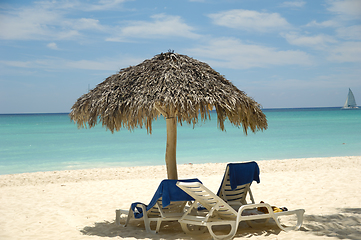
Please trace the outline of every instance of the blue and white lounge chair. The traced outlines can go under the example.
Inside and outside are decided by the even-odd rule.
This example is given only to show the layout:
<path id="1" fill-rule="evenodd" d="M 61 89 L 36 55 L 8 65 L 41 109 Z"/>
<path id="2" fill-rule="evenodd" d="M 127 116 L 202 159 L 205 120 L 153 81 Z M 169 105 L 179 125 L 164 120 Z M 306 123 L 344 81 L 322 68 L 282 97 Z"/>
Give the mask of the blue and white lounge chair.
<path id="1" fill-rule="evenodd" d="M 250 191 L 250 185 L 254 180 L 259 182 L 259 169 L 256 162 L 249 163 L 228 164 L 226 170 L 222 183 L 217 195 L 211 191 L 202 184 L 197 182 L 190 183 L 178 182 L 177 185 L 195 199 L 194 203 L 190 207 L 179 221 L 184 232 L 189 233 L 193 233 L 192 226 L 206 227 L 214 239 L 229 239 L 233 238 L 237 231 L 240 222 L 245 221 L 252 227 L 251 221 L 265 219 L 267 224 L 269 219 L 274 219 L 278 227 L 285 231 L 296 230 L 301 227 L 303 219 L 303 215 L 305 211 L 301 209 L 290 211 L 274 212 L 271 206 L 266 203 L 260 203 L 256 204 Z M 294 215 L 298 218 L 295 226 L 282 226 L 278 218 L 286 215 Z M 230 231 L 225 234 L 216 234 L 212 227 L 226 225 L 231 227 Z M 201 212 L 196 211 L 200 203 L 206 210 Z M 263 208 L 267 210 L 266 213 L 257 212 L 257 208 Z M 251 203 L 246 202 L 247 193 L 250 193 Z M 200 232 L 198 228 L 195 233 Z"/>
<path id="2" fill-rule="evenodd" d="M 122 226 L 126 227 L 132 218 L 139 219 L 143 218 L 144 222 L 146 231 L 152 233 L 158 233 L 160 229 L 161 223 L 164 221 L 178 221 L 183 215 L 185 211 L 185 206 L 188 201 L 193 201 L 194 199 L 182 190 L 176 186 L 176 182 L 201 182 L 197 179 L 175 180 L 164 179 L 160 184 L 157 190 L 152 199 L 148 205 L 138 202 L 132 203 L 129 210 L 125 210 L 119 209 L 116 210 L 116 224 L 121 225 L 120 222 L 121 215 L 127 215 L 126 223 Z M 151 229 L 150 224 L 153 221 L 157 222 L 155 231 Z"/>

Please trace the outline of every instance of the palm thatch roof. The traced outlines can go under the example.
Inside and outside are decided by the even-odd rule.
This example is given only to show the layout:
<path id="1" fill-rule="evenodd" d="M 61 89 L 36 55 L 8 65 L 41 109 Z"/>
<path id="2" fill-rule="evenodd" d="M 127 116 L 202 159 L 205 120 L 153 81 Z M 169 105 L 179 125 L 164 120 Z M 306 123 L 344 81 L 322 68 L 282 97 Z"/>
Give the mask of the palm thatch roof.
<path id="1" fill-rule="evenodd" d="M 137 127 L 146 127 L 148 133 L 152 134 L 152 121 L 158 118 L 161 112 L 166 118 L 175 117 L 178 123 L 186 122 L 190 124 L 196 124 L 200 117 L 202 121 L 210 118 L 210 112 L 214 107 L 217 112 L 218 127 L 224 131 L 224 122 L 227 118 L 234 126 L 242 126 L 245 134 L 249 128 L 253 132 L 267 129 L 267 120 L 259 104 L 236 87 L 222 75 L 211 68 L 208 64 L 184 55 L 170 52 L 159 54 L 137 65 L 122 69 L 116 74 L 109 77 L 90 91 L 79 98 L 72 107 L 70 118 L 80 127 L 92 127 L 99 122 L 113 133 L 123 127 L 131 130 Z"/>

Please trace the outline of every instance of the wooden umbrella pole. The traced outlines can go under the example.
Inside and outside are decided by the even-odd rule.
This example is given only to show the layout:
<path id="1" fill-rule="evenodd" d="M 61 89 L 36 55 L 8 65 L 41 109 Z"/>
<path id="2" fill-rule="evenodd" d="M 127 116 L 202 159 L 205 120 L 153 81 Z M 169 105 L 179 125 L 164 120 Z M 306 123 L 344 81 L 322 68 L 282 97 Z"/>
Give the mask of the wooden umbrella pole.
<path id="1" fill-rule="evenodd" d="M 159 103 L 155 103 L 154 106 L 160 114 L 162 114 L 166 119 L 167 138 L 166 151 L 165 160 L 167 169 L 167 173 L 168 179 L 178 179 L 177 170 L 176 155 L 177 133 L 177 123 L 175 115 L 176 111 L 174 112 L 173 113 L 173 108 L 171 107 L 168 112 L 162 107 L 161 107 Z"/>
<path id="2" fill-rule="evenodd" d="M 177 126 L 176 117 L 170 117 L 166 119 L 167 136 L 166 155 L 165 157 L 167 169 L 168 179 L 178 179 L 177 171 L 176 154 L 177 134 Z"/>

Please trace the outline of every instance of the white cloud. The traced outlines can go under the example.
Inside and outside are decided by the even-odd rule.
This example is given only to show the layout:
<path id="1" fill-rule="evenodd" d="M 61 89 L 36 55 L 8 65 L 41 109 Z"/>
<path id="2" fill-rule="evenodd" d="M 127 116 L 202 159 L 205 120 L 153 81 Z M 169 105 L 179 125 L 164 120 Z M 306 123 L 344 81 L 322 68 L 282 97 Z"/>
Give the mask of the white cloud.
<path id="1" fill-rule="evenodd" d="M 324 21 L 320 23 L 315 20 L 312 21 L 305 26 L 308 27 L 337 27 L 341 26 L 341 23 L 337 21 L 333 20 L 330 20 Z"/>
<path id="2" fill-rule="evenodd" d="M 74 29 L 79 30 L 91 29 L 96 30 L 102 30 L 105 28 L 99 24 L 99 20 L 87 18 L 80 18 L 82 19 L 77 19 L 73 21 L 72 21 L 71 25 Z"/>
<path id="3" fill-rule="evenodd" d="M 59 50 L 57 44 L 53 42 L 48 44 L 47 43 L 47 47 L 54 50 Z"/>
<path id="4" fill-rule="evenodd" d="M 280 51 L 276 49 L 258 45 L 245 44 L 237 39 L 221 38 L 223 39 L 215 39 L 210 41 L 209 44 L 198 48 L 189 49 L 187 51 L 204 59 L 213 66 L 235 69 L 245 69 L 255 67 L 268 67 L 274 65 L 308 65 L 312 64 L 312 59 L 307 53 L 300 51 L 294 51 L 290 50 L 286 51 Z"/>
<path id="5" fill-rule="evenodd" d="M 36 2 L 33 6 L 15 9 L 8 9 L 1 14 L 0 15 L 0 39 L 15 40 L 47 40 L 70 39 L 74 39 L 80 37 L 85 30 L 100 31 L 107 31 L 109 28 L 100 24 L 98 19 L 84 18 L 72 19 L 67 16 L 68 11 L 63 10 L 84 10 L 80 2 L 69 3 L 68 1 L 50 2 L 44 1 L 46 2 Z M 118 4 L 124 1 L 100 1 L 101 6 L 106 6 L 114 4 Z"/>
<path id="6" fill-rule="evenodd" d="M 9 67 L 27 68 L 30 68 L 32 64 L 32 62 L 30 61 L 0 61 L 1 64 Z"/>
<path id="7" fill-rule="evenodd" d="M 350 19 L 357 18 L 355 19 L 360 19 L 361 17 L 361 1 L 359 0 L 330 0 L 326 2 L 330 5 L 327 9 L 330 11 L 335 13 L 339 15 L 343 18 Z"/>
<path id="8" fill-rule="evenodd" d="M 64 68 L 75 69 L 94 70 L 111 70 L 115 71 L 119 69 L 119 62 L 107 61 L 101 61 L 83 60 L 80 60 L 76 61 L 68 61 L 64 62 L 63 67 Z"/>
<path id="9" fill-rule="evenodd" d="M 287 1 L 282 3 L 282 6 L 285 7 L 298 7 L 298 8 L 302 7 L 307 3 L 304 1 L 301 0 L 297 1 Z"/>
<path id="10" fill-rule="evenodd" d="M 115 72 L 120 69 L 132 65 L 137 64 L 143 61 L 144 59 L 137 58 L 129 56 L 122 56 L 115 58 L 106 58 L 94 60 L 73 60 L 58 58 L 53 58 L 35 59 L 31 61 L 1 61 L 0 59 L 0 64 L 8 67 L 37 69 L 56 70 L 61 70 L 65 69 L 69 70 L 74 69 L 90 70 L 97 71 L 111 71 Z"/>
<path id="11" fill-rule="evenodd" d="M 129 22 L 128 26 L 119 29 L 119 34 L 106 40 L 111 41 L 126 41 L 127 39 L 140 38 L 152 38 L 154 39 L 168 37 L 181 37 L 194 39 L 200 37 L 200 35 L 194 33 L 194 28 L 184 23 L 181 17 L 161 14 L 151 16 L 152 20 L 151 22 L 143 21 L 135 21 Z"/>
<path id="12" fill-rule="evenodd" d="M 0 38 L 5 39 L 15 39 L 19 40 L 30 39 L 44 39 L 50 35 L 57 34 L 49 26 L 54 24 L 58 24 L 59 20 L 61 17 L 58 13 L 49 11 L 42 9 L 38 9 L 28 8 L 6 14 L 1 15 L 0 17 L 3 21 L 0 21 Z"/>
<path id="13" fill-rule="evenodd" d="M 109 10 L 113 10 L 116 8 L 117 8 L 121 7 L 121 4 L 130 0 L 100 0 L 98 4 L 86 4 L 84 5 L 84 9 L 88 11 L 92 11 Z"/>
<path id="14" fill-rule="evenodd" d="M 336 29 L 336 34 L 337 32 L 338 37 L 350 40 L 361 40 L 361 25 L 355 25 L 353 26 L 345 27 Z"/>
<path id="15" fill-rule="evenodd" d="M 286 19 L 282 18 L 279 13 L 264 13 L 255 11 L 239 9 L 234 9 L 236 10 L 225 11 L 213 14 L 207 15 L 213 20 L 214 24 L 227 27 L 232 28 L 250 31 L 258 31 L 262 32 L 277 31 L 288 28 L 290 28 L 290 24 L 288 23 Z"/>
<path id="16" fill-rule="evenodd" d="M 106 58 L 94 60 L 75 60 L 77 61 L 71 60 L 62 59 L 60 60 L 61 66 L 62 68 L 69 69 L 75 69 L 96 70 L 103 70 L 112 71 L 116 72 L 122 68 L 137 64 L 145 60 L 143 59 L 130 56 L 119 56 L 121 57 L 111 58 Z M 54 66 L 57 64 L 55 62 Z"/>
<path id="17" fill-rule="evenodd" d="M 48 9 L 65 10 L 71 10 L 92 11 L 114 10 L 117 10 L 122 9 L 122 4 L 125 2 L 130 1 L 134 1 L 132 0 L 99 0 L 95 3 L 87 3 L 91 1 L 74 0 L 70 1 L 68 0 L 50 1 L 46 0 L 44 1 L 40 1 L 36 2 L 38 5 Z"/>
<path id="18" fill-rule="evenodd" d="M 320 34 L 313 36 L 304 36 L 294 32 L 290 32 L 292 33 L 281 34 L 290 44 L 300 46 L 305 46 L 317 48 L 323 48 L 327 46 L 328 44 L 338 42 L 332 37 L 324 34 Z"/>
<path id="19" fill-rule="evenodd" d="M 330 56 L 327 58 L 331 61 L 342 62 L 357 62 L 361 63 L 361 42 L 345 42 L 336 47 L 332 48 L 330 51 Z"/>
<path id="20" fill-rule="evenodd" d="M 335 37 L 350 40 L 361 40 L 361 25 L 349 25 L 353 24 L 355 19 L 361 17 L 361 1 L 346 0 L 344 1 L 327 1 L 332 6 L 327 10 L 339 14 L 333 18 L 333 19 L 321 22 L 314 20 L 308 23 L 305 27 L 317 27 L 324 28 L 328 27 L 330 28 L 334 28 L 336 32 Z"/>

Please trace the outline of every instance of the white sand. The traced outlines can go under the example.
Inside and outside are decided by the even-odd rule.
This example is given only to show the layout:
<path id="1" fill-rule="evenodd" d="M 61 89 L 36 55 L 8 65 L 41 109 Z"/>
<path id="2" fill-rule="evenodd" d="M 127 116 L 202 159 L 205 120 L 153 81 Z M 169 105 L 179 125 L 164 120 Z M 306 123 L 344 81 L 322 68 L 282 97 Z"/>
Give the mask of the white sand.
<path id="1" fill-rule="evenodd" d="M 178 223 L 165 224 L 157 235 L 147 234 L 141 221 L 135 220 L 126 228 L 114 225 L 115 213 L 116 208 L 128 209 L 132 202 L 137 201 L 148 203 L 162 179 L 166 177 L 165 166 L 148 167 L 98 169 L 31 173 L 0 176 L 0 240 L 15 239 L 105 239 L 196 239 L 183 233 Z M 290 209 L 302 208 L 306 210 L 303 226 L 298 231 L 284 232 L 272 224 L 264 229 L 260 228 L 253 229 L 241 224 L 235 239 L 247 238 L 258 239 L 361 239 L 361 156 L 351 157 L 317 158 L 264 161 L 258 161 L 261 171 L 261 183 L 251 185 L 256 202 L 265 201 L 273 205 Z M 190 165 L 178 165 L 179 178 L 199 178 L 210 190 L 217 191 L 225 169 L 226 163 Z M 197 239 L 210 239 L 210 235 L 206 233 L 195 238 Z"/>

